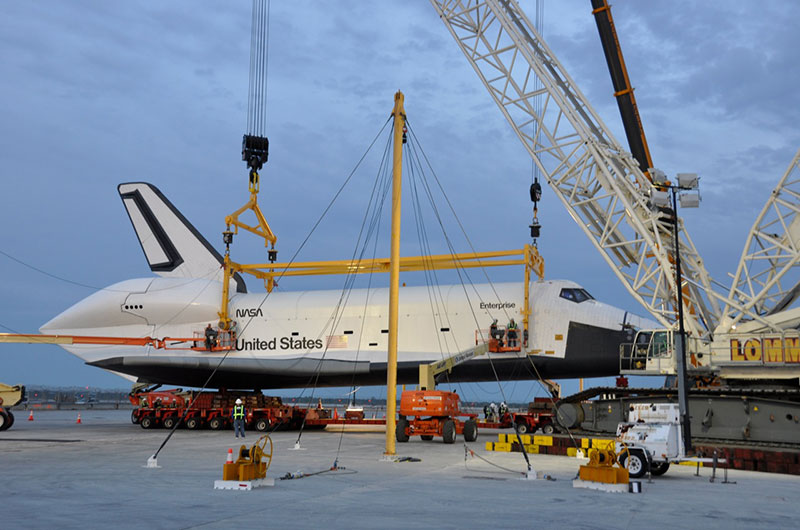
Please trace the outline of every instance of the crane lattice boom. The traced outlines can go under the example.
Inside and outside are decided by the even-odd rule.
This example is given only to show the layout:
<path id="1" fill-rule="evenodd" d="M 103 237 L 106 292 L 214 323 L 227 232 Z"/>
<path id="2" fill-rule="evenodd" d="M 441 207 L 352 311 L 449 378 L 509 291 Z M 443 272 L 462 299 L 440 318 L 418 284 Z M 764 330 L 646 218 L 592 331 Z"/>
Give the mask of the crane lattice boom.
<path id="1" fill-rule="evenodd" d="M 674 265 L 670 249 L 674 249 L 673 224 L 678 221 L 681 235 L 680 244 L 684 281 L 684 298 L 687 310 L 687 329 L 697 336 L 703 335 L 719 321 L 720 311 L 717 298 L 710 296 L 711 280 L 690 237 L 672 211 L 652 207 L 649 198 L 653 187 L 632 156 L 621 147 L 514 0 L 430 0 L 472 66 L 559 198 L 629 291 L 663 326 L 671 327 L 677 316 L 677 289 Z M 536 78 L 541 84 L 539 89 L 534 88 Z"/>
<path id="2" fill-rule="evenodd" d="M 760 315 L 772 315 L 788 308 L 800 295 L 800 225 L 800 150 L 798 150 L 784 175 L 771 194 L 749 233 L 733 280 L 729 300 L 739 300 L 741 305 Z M 726 306 L 725 314 L 735 313 L 736 317 L 727 325 L 735 325 L 743 314 L 734 312 L 730 306 Z"/>

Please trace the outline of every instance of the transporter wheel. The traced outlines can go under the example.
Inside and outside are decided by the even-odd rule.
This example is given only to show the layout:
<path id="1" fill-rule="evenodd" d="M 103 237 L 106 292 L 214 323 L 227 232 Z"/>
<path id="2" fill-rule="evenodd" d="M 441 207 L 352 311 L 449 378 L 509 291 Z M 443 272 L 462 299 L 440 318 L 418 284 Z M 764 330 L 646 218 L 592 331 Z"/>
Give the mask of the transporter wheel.
<path id="1" fill-rule="evenodd" d="M 516 424 L 516 432 L 520 434 L 525 434 L 529 431 L 529 427 L 525 421 L 521 421 L 517 423 Z"/>
<path id="2" fill-rule="evenodd" d="M 14 415 L 11 410 L 7 410 L 8 422 L 7 427 L 6 425 L 5 429 L 8 429 L 12 427 L 15 421 L 15 419 Z"/>
<path id="3" fill-rule="evenodd" d="M 421 435 L 421 439 L 426 441 L 430 441 L 433 440 L 434 436 L 432 435 Z"/>
<path id="4" fill-rule="evenodd" d="M 456 436 L 456 431 L 455 422 L 451 419 L 445 420 L 443 425 L 442 432 L 443 442 L 446 444 L 454 444 Z"/>
<path id="5" fill-rule="evenodd" d="M 628 452 L 621 454 L 619 458 L 620 465 L 628 470 L 630 478 L 642 478 L 647 472 L 647 460 L 642 450 L 634 449 Z"/>
<path id="6" fill-rule="evenodd" d="M 660 476 L 665 474 L 668 470 L 670 466 L 670 462 L 653 462 L 650 469 L 653 476 Z"/>
<path id="7" fill-rule="evenodd" d="M 4 409 L 0 408 L 0 431 L 7 430 L 11 425 L 11 421 L 8 415 L 8 412 Z"/>
<path id="8" fill-rule="evenodd" d="M 409 423 L 407 419 L 401 418 L 396 425 L 396 431 L 395 435 L 397 442 L 405 443 L 409 441 L 409 436 L 408 431 Z"/>
<path id="9" fill-rule="evenodd" d="M 165 418 L 164 419 L 162 423 L 164 428 L 167 429 L 173 429 L 178 421 L 176 417 L 174 416 L 169 416 Z"/>
<path id="10" fill-rule="evenodd" d="M 256 421 L 254 425 L 256 430 L 260 432 L 264 432 L 265 431 L 269 428 L 270 424 L 269 420 L 266 418 L 261 418 Z"/>
<path id="11" fill-rule="evenodd" d="M 138 424 L 140 423 L 140 419 L 137 415 L 137 410 L 135 409 L 131 411 L 131 422 L 134 424 Z"/>
<path id="12" fill-rule="evenodd" d="M 464 423 L 463 432 L 464 440 L 467 442 L 473 442 L 477 440 L 478 434 L 478 430 L 477 423 L 472 418 Z"/>
<path id="13" fill-rule="evenodd" d="M 149 429 L 154 428 L 155 424 L 155 421 L 153 417 L 149 416 L 146 416 L 141 419 L 140 424 L 143 429 Z"/>
<path id="14" fill-rule="evenodd" d="M 555 433 L 555 428 L 553 424 L 549 423 L 545 425 L 542 428 L 543 433 L 547 435 L 551 435 Z"/>
<path id="15" fill-rule="evenodd" d="M 196 430 L 200 428 L 201 426 L 201 422 L 200 418 L 196 417 L 191 417 L 186 420 L 186 427 L 191 430 Z"/>
<path id="16" fill-rule="evenodd" d="M 209 428 L 213 430 L 219 430 L 223 428 L 224 424 L 224 422 L 222 418 L 218 416 L 216 416 L 209 421 Z"/>

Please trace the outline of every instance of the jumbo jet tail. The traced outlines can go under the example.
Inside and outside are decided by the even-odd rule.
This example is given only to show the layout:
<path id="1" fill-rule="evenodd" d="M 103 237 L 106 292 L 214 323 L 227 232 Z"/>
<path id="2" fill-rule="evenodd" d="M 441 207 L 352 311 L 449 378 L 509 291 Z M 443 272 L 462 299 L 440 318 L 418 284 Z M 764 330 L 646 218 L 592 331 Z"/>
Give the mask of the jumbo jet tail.
<path id="1" fill-rule="evenodd" d="M 162 277 L 205 278 L 212 278 L 221 282 L 223 278 L 223 258 L 195 228 L 161 192 L 158 188 L 148 183 L 120 183 L 118 190 L 151 270 Z M 234 278 L 237 292 L 246 292 L 246 286 L 243 279 L 237 273 Z"/>

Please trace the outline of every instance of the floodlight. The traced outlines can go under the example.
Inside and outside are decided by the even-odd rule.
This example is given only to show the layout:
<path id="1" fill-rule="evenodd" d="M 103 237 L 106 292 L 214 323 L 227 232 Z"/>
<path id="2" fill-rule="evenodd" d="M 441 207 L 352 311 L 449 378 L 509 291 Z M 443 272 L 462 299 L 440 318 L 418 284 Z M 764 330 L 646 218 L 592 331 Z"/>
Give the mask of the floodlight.
<path id="1" fill-rule="evenodd" d="M 679 173 L 675 176 L 677 177 L 679 187 L 683 188 L 692 189 L 696 189 L 699 184 L 699 176 L 695 173 Z"/>
<path id="2" fill-rule="evenodd" d="M 698 192 L 686 193 L 679 195 L 679 200 L 682 208 L 695 208 L 699 207 L 700 199 L 699 190 Z"/>
<path id="3" fill-rule="evenodd" d="M 650 194 L 652 203 L 658 207 L 669 207 L 670 205 L 669 196 L 667 191 L 661 191 L 656 189 L 652 189 Z"/>
<path id="4" fill-rule="evenodd" d="M 662 171 L 656 168 L 649 168 L 648 171 L 652 180 L 655 185 L 666 185 L 668 182 L 666 174 Z"/>

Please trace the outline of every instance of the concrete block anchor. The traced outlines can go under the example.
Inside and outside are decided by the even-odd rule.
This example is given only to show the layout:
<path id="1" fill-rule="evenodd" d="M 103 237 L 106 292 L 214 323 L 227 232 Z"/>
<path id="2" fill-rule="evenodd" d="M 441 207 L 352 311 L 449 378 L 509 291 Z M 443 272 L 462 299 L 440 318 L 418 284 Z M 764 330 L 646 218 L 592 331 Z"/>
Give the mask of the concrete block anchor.
<path id="1" fill-rule="evenodd" d="M 288 450 L 297 451 L 301 451 L 306 450 L 305 448 L 301 447 L 300 442 L 300 440 L 297 440 L 294 445 L 294 446 L 288 449 Z"/>

